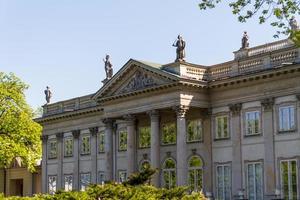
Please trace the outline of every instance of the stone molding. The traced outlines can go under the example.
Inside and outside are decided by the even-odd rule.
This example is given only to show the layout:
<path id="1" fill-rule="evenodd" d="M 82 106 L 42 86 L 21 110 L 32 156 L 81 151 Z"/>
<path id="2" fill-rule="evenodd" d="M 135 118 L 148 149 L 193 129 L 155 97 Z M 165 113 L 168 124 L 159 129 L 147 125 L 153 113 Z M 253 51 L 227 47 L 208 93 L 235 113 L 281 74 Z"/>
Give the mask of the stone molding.
<path id="1" fill-rule="evenodd" d="M 126 122 L 128 125 L 134 125 L 136 121 L 136 117 L 130 114 L 126 114 L 128 115 L 124 115 L 123 118 Z"/>
<path id="2" fill-rule="evenodd" d="M 75 139 L 78 139 L 80 134 L 80 130 L 74 130 L 73 129 L 72 134 Z"/>
<path id="3" fill-rule="evenodd" d="M 61 139 L 63 138 L 64 134 L 62 131 L 61 133 L 57 133 L 56 136 L 56 138 Z"/>
<path id="4" fill-rule="evenodd" d="M 229 107 L 230 111 L 231 111 L 233 116 L 235 116 L 239 115 L 242 108 L 242 103 L 238 103 L 234 104 L 230 104 Z"/>
<path id="5" fill-rule="evenodd" d="M 107 128 L 112 128 L 113 126 L 113 120 L 109 118 L 106 118 L 102 120 L 102 123 L 106 125 L 104 126 Z"/>
<path id="6" fill-rule="evenodd" d="M 90 129 L 89 127 L 89 131 L 93 137 L 94 136 L 98 133 L 98 127 L 91 127 Z"/>
<path id="7" fill-rule="evenodd" d="M 150 117 L 151 121 L 158 121 L 160 115 L 158 110 L 150 110 L 152 111 L 148 111 L 147 113 Z"/>
<path id="8" fill-rule="evenodd" d="M 273 97 L 269 98 L 267 98 L 262 100 L 261 103 L 262 107 L 263 105 L 264 111 L 271 111 L 273 108 L 273 106 L 275 102 Z"/>
<path id="9" fill-rule="evenodd" d="M 175 111 L 178 118 L 183 118 L 187 115 L 186 114 L 189 109 L 189 108 L 188 106 L 180 105 L 181 106 L 177 106 L 173 107 L 174 112 Z"/>

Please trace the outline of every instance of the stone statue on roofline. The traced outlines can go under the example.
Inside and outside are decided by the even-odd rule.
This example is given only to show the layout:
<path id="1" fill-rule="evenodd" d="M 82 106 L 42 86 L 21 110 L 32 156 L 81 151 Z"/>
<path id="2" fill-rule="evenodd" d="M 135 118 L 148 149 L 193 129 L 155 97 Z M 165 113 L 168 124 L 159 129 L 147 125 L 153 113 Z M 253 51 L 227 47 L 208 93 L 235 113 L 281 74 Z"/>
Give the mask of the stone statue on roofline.
<path id="1" fill-rule="evenodd" d="M 176 58 L 175 62 L 185 61 L 185 48 L 186 44 L 181 35 L 178 35 L 177 40 L 176 39 L 172 46 L 176 47 Z"/>
<path id="2" fill-rule="evenodd" d="M 290 30 L 293 31 L 299 30 L 299 25 L 297 21 L 294 16 L 289 20 Z"/>
<path id="3" fill-rule="evenodd" d="M 105 59 L 103 59 L 105 65 L 106 79 L 107 80 L 111 79 L 113 75 L 113 68 L 111 63 L 109 59 L 110 59 L 110 56 L 108 55 L 106 55 Z"/>
<path id="4" fill-rule="evenodd" d="M 245 30 L 242 38 L 242 44 L 241 49 L 245 49 L 249 48 L 249 39 L 248 35 L 246 31 Z"/>
<path id="5" fill-rule="evenodd" d="M 48 85 L 46 88 L 46 90 L 44 90 L 46 102 L 48 102 L 45 104 L 49 104 L 52 96 L 52 93 Z"/>

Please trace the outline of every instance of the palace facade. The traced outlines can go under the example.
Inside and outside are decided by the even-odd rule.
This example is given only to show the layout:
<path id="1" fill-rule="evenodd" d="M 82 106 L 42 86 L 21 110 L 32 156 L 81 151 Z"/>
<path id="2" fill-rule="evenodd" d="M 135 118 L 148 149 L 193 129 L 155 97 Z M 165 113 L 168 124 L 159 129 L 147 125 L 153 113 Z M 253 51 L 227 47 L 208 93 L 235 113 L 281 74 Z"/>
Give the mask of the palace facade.
<path id="1" fill-rule="evenodd" d="M 210 66 L 204 66 L 181 61 L 163 65 L 130 59 L 111 79 L 104 82 L 103 86 L 93 94 L 64 101 L 45 105 L 43 117 L 36 120 L 43 126 L 42 192 L 52 193 L 59 189 L 72 190 L 84 190 L 89 183 L 102 183 L 108 180 L 123 182 L 131 174 L 149 166 L 159 169 L 152 181 L 155 186 L 170 188 L 176 185 L 189 185 L 191 190 L 202 190 L 208 196 L 212 196 L 216 199 L 233 199 L 242 197 L 255 200 L 282 197 L 286 199 L 300 199 L 300 179 L 299 174 L 300 156 L 300 50 L 289 39 L 250 48 L 242 48 L 234 53 L 234 60 Z"/>

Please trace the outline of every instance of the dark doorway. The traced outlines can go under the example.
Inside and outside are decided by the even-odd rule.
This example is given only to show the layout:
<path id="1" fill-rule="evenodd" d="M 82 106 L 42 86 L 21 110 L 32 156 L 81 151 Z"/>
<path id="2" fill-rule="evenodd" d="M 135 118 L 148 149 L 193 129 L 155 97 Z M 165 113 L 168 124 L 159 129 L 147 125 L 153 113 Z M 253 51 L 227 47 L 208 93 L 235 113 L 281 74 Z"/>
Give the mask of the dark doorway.
<path id="1" fill-rule="evenodd" d="M 13 196 L 23 196 L 23 179 L 12 179 L 14 180 L 10 180 L 10 195 Z"/>

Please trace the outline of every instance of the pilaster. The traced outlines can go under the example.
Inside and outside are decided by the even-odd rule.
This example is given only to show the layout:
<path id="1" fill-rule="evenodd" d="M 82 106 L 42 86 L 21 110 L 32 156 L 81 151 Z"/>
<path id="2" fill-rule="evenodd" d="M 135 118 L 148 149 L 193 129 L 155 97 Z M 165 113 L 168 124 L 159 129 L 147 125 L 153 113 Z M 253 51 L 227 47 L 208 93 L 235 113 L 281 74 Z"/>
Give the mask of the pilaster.
<path id="1" fill-rule="evenodd" d="M 132 173 L 136 172 L 136 119 L 134 116 L 130 115 L 125 115 L 124 118 L 126 122 L 127 126 L 127 165 L 127 173 L 129 177 Z"/>
<path id="2" fill-rule="evenodd" d="M 91 136 L 91 158 L 92 162 L 91 171 L 91 183 L 97 184 L 97 139 L 98 127 L 91 127 L 93 128 L 89 128 L 89 129 Z"/>
<path id="3" fill-rule="evenodd" d="M 73 130 L 72 132 L 74 144 L 73 152 L 74 158 L 74 163 L 73 180 L 73 189 L 75 190 L 79 190 L 79 158 L 79 142 L 80 130 Z"/>
<path id="4" fill-rule="evenodd" d="M 63 187 L 63 141 L 64 133 L 58 133 L 56 134 L 57 142 L 57 190 L 61 189 L 65 189 Z"/>
<path id="5" fill-rule="evenodd" d="M 48 139 L 48 135 L 43 135 L 41 136 L 42 142 L 42 159 L 43 157 L 42 162 L 42 193 L 47 193 L 48 184 L 47 175 L 47 162 L 48 158 L 47 147 Z"/>
<path id="6" fill-rule="evenodd" d="M 104 119 L 103 122 L 105 125 L 105 150 L 104 148 L 105 154 L 105 179 L 108 180 L 113 180 L 113 168 L 114 170 L 113 157 L 114 153 L 113 152 L 113 120 L 109 119 Z"/>

